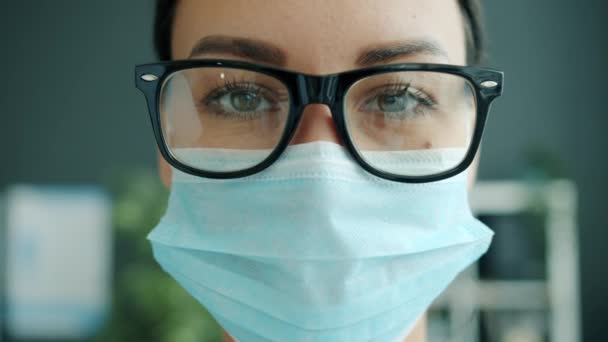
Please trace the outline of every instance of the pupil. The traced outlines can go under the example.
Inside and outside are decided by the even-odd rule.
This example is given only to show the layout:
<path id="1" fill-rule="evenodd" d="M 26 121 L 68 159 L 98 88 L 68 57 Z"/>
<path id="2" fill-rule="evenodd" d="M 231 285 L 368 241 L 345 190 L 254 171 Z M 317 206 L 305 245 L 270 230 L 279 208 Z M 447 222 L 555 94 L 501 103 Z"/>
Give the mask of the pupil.
<path id="1" fill-rule="evenodd" d="M 405 107 L 405 98 L 401 96 L 391 95 L 384 95 L 380 98 L 379 105 L 380 109 L 384 111 L 400 111 L 404 109 Z"/>
<path id="2" fill-rule="evenodd" d="M 252 111 L 257 108 L 261 100 L 260 96 L 257 95 L 250 92 L 236 92 L 231 95 L 231 103 L 233 107 L 239 111 Z"/>

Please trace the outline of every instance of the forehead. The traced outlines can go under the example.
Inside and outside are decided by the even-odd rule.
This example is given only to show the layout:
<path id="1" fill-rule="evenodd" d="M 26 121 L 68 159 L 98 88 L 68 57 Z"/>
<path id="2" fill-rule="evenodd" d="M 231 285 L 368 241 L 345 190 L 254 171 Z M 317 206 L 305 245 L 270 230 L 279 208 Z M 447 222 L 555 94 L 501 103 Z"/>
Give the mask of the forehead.
<path id="1" fill-rule="evenodd" d="M 354 68 L 357 57 L 361 51 L 373 47 L 415 40 L 430 40 L 447 52 L 447 57 L 418 56 L 410 57 L 410 61 L 461 64 L 465 63 L 465 41 L 462 17 L 456 0 L 384 0 L 380 1 L 364 0 L 266 0 L 262 1 L 240 0 L 180 0 L 178 4 L 174 21 L 172 40 L 173 59 L 184 59 L 188 57 L 193 46 L 203 37 L 217 35 L 251 38 L 271 43 L 284 50 L 287 56 L 286 68 L 312 74 L 327 74 Z"/>

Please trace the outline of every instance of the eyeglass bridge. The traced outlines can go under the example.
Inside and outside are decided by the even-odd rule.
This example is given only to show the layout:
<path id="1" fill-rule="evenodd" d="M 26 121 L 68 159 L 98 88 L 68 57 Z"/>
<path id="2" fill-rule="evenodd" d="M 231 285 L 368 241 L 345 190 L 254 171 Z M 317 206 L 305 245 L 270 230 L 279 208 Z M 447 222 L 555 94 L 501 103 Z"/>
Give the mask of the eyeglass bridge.
<path id="1" fill-rule="evenodd" d="M 305 75 L 300 75 L 297 77 L 297 81 L 299 92 L 299 96 L 302 102 L 302 105 L 307 105 L 313 103 L 325 104 L 331 107 L 333 105 L 337 91 L 338 81 L 338 77 L 334 75 L 321 76 Z"/>

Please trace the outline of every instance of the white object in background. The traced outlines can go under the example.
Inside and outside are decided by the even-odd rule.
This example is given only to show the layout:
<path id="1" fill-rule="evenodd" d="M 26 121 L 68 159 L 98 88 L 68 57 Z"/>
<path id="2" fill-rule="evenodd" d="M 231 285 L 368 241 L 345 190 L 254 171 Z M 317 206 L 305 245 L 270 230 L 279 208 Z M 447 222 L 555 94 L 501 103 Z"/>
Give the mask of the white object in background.
<path id="1" fill-rule="evenodd" d="M 91 336 L 100 327 L 108 313 L 110 298 L 111 238 L 111 204 L 105 193 L 97 187 L 75 187 L 25 186 L 11 187 L 6 193 L 7 227 L 5 244 L 6 248 L 6 326 L 9 336 L 28 338 L 81 338 Z"/>
<path id="2" fill-rule="evenodd" d="M 472 332 L 467 332 L 459 322 L 468 317 L 465 310 L 470 304 L 461 301 L 468 299 L 474 302 L 474 315 L 469 319 L 476 324 L 466 324 L 467 329 L 477 329 L 478 311 L 509 312 L 547 312 L 549 342 L 578 342 L 582 340 L 579 274 L 579 247 L 577 239 L 577 188 L 572 181 L 560 179 L 534 185 L 519 181 L 478 181 L 470 197 L 471 206 L 475 214 L 495 216 L 520 214 L 526 212 L 536 200 L 546 208 L 545 235 L 547 247 L 546 254 L 546 264 L 547 280 L 479 280 L 475 272 L 463 272 L 453 283 L 434 303 L 433 309 L 448 309 L 449 315 L 445 329 L 449 330 L 453 336 L 455 332 L 462 336 L 473 336 L 468 338 L 452 337 L 448 341 L 480 341 Z M 516 327 L 513 333 L 508 333 L 508 341 L 537 341 L 537 335 L 531 335 L 529 325 L 522 328 Z M 499 233 L 494 239 L 501 238 Z"/>

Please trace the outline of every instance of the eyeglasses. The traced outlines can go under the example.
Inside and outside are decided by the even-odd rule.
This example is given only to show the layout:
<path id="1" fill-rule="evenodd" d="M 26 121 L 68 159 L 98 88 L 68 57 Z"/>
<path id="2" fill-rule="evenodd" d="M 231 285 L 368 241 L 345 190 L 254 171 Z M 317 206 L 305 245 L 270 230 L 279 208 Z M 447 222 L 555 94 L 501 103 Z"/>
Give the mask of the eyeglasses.
<path id="1" fill-rule="evenodd" d="M 223 179 L 244 177 L 264 170 L 277 160 L 292 139 L 306 105 L 313 103 L 326 104 L 330 109 L 339 137 L 355 161 L 371 174 L 398 182 L 419 183 L 436 181 L 459 174 L 471 164 L 480 143 L 485 122 L 492 101 L 502 93 L 503 72 L 483 68 L 438 64 L 391 64 L 321 76 L 304 74 L 278 68 L 238 61 L 213 59 L 197 59 L 138 65 L 135 69 L 136 85 L 145 95 L 155 136 L 160 152 L 170 165 L 182 171 L 196 176 Z"/>

